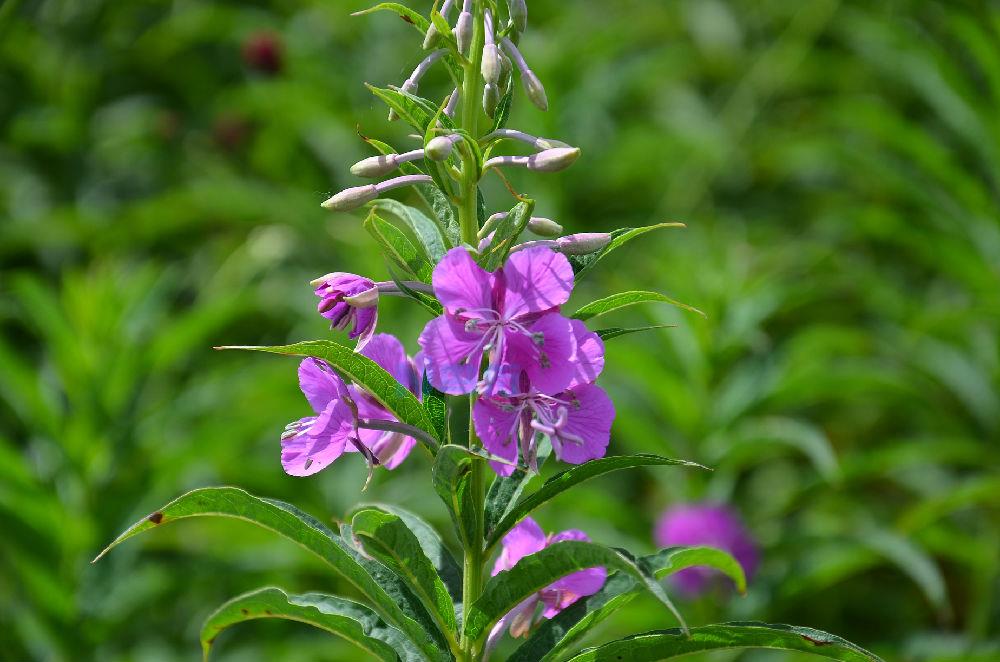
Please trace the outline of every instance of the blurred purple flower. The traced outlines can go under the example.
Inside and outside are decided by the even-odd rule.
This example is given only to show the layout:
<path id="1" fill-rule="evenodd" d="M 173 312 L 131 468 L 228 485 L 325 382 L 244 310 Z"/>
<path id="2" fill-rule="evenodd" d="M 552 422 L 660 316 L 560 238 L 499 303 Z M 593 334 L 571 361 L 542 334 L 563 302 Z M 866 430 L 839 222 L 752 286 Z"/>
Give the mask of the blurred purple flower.
<path id="1" fill-rule="evenodd" d="M 367 392 L 355 385 L 347 385 L 325 361 L 308 357 L 299 364 L 299 386 L 316 414 L 291 423 L 281 437 L 281 461 L 286 473 L 295 476 L 308 476 L 319 472 L 346 452 L 362 452 L 370 463 L 380 464 L 389 469 L 396 468 L 408 455 L 417 441 L 401 432 L 373 429 L 365 425 L 370 420 L 394 422 L 398 420 Z M 399 340 L 389 334 L 376 334 L 360 353 L 381 366 L 405 387 L 419 397 L 422 377 L 415 361 L 407 356 Z"/>
<path id="2" fill-rule="evenodd" d="M 362 349 L 372 337 L 377 321 L 378 288 L 374 282 L 369 279 L 351 273 L 335 272 L 318 278 L 311 283 L 315 288 L 315 295 L 321 298 L 316 311 L 331 321 L 331 328 L 342 330 L 353 324 L 348 337 L 352 339 L 358 338 L 358 352 Z"/>
<path id="3" fill-rule="evenodd" d="M 282 68 L 282 44 L 279 36 L 271 32 L 258 32 L 249 36 L 243 44 L 242 49 L 243 60 L 250 69 L 266 75 L 274 75 L 280 72 Z"/>
<path id="4" fill-rule="evenodd" d="M 594 567 L 572 573 L 558 580 L 526 599 L 500 620 L 489 636 L 493 644 L 507 627 L 513 637 L 527 636 L 535 620 L 535 610 L 540 601 L 544 606 L 543 617 L 550 619 L 580 599 L 598 592 L 604 586 L 608 572 L 602 567 Z M 526 517 L 503 538 L 502 551 L 493 568 L 492 576 L 511 569 L 524 557 L 536 553 L 549 546 L 564 541 L 590 541 L 589 537 L 582 531 L 573 529 L 547 536 L 532 518 Z"/>
<path id="5" fill-rule="evenodd" d="M 432 281 L 434 292 L 445 308 L 444 314 L 428 323 L 418 339 L 425 355 L 428 379 L 436 389 L 457 396 L 477 390 L 486 395 L 514 392 L 513 381 L 516 375 L 524 372 L 535 390 L 542 393 L 561 393 L 573 380 L 578 370 L 573 360 L 576 342 L 571 321 L 558 313 L 558 307 L 568 300 L 574 283 L 572 268 L 565 257 L 546 248 L 530 249 L 511 255 L 504 267 L 493 273 L 483 270 L 463 247 L 449 251 L 434 269 Z M 488 365 L 480 382 L 479 369 L 484 354 L 488 359 Z"/>
<path id="6" fill-rule="evenodd" d="M 740 563 L 748 579 L 754 574 L 759 562 L 759 556 L 755 542 L 739 516 L 734 510 L 724 505 L 707 503 L 678 505 L 667 510 L 656 525 L 655 541 L 660 547 L 679 546 L 709 546 L 728 552 Z M 722 576 L 717 571 L 702 567 L 684 569 L 670 578 L 682 592 L 692 596 L 701 593 Z"/>

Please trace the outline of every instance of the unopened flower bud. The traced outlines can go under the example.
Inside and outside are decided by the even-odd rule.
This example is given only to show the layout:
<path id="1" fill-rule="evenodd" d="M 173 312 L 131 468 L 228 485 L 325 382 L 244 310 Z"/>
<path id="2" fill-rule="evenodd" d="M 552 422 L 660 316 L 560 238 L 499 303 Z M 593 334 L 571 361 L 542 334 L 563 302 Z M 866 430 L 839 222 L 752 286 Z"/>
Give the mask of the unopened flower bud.
<path id="1" fill-rule="evenodd" d="M 399 167 L 400 164 L 420 159 L 424 156 L 423 150 L 414 150 L 409 152 L 398 154 L 379 155 L 370 157 L 362 160 L 352 166 L 350 170 L 353 174 L 357 176 L 374 178 L 383 176 Z"/>
<path id="2" fill-rule="evenodd" d="M 423 43 L 423 48 L 426 50 L 430 50 L 435 47 L 440 39 L 440 33 L 433 21 L 428 28 Z M 447 14 L 449 13 L 453 3 L 453 0 L 445 0 L 439 12 L 443 17 L 447 18 Z"/>
<path id="3" fill-rule="evenodd" d="M 444 110 L 444 114 L 453 119 L 457 108 L 457 104 L 460 96 L 457 86 L 453 91 L 448 101 Z"/>
<path id="4" fill-rule="evenodd" d="M 584 255 L 592 253 L 602 249 L 608 245 L 612 238 L 610 234 L 606 233 L 579 233 L 556 239 L 557 248 L 563 253 L 569 255 Z"/>
<path id="5" fill-rule="evenodd" d="M 510 39 L 505 37 L 501 42 L 504 48 L 510 56 L 520 72 L 522 83 L 526 94 L 531 102 L 541 110 L 545 111 L 548 107 L 547 99 L 544 88 L 538 78 L 528 66 L 521 53 Z"/>
<path id="6" fill-rule="evenodd" d="M 483 100 L 483 109 L 487 116 L 493 118 L 499 105 L 501 98 L 498 87 L 488 82 L 484 87 Z"/>
<path id="7" fill-rule="evenodd" d="M 459 52 L 465 54 L 468 52 L 473 36 L 473 25 L 472 4 L 471 0 L 465 0 L 462 11 L 459 15 L 456 25 L 455 32 L 456 39 Z"/>
<path id="8" fill-rule="evenodd" d="M 445 161 L 451 153 L 454 142 L 452 136 L 437 136 L 428 142 L 424 150 L 426 157 L 434 161 Z"/>
<path id="9" fill-rule="evenodd" d="M 562 170 L 570 166 L 576 161 L 580 154 L 580 148 L 554 148 L 542 151 L 527 158 L 526 167 L 530 170 L 541 172 L 554 172 Z"/>
<path id="10" fill-rule="evenodd" d="M 549 219 L 541 217 L 531 217 L 527 224 L 527 229 L 531 232 L 539 236 L 546 237 L 557 237 L 561 235 L 563 231 L 563 227 L 559 224 Z"/>
<path id="11" fill-rule="evenodd" d="M 377 198 L 378 196 L 378 191 L 375 184 L 369 184 L 367 185 L 353 187 L 342 190 L 325 201 L 321 205 L 323 208 L 336 211 L 349 211 L 357 208 Z"/>
<path id="12" fill-rule="evenodd" d="M 516 33 L 523 33 L 527 27 L 527 9 L 525 0 L 508 0 L 508 9 L 512 24 Z"/>
<path id="13" fill-rule="evenodd" d="M 495 44 L 488 44 L 484 46 L 481 67 L 481 73 L 485 82 L 496 87 L 500 79 L 501 67 L 499 55 L 499 50 Z"/>

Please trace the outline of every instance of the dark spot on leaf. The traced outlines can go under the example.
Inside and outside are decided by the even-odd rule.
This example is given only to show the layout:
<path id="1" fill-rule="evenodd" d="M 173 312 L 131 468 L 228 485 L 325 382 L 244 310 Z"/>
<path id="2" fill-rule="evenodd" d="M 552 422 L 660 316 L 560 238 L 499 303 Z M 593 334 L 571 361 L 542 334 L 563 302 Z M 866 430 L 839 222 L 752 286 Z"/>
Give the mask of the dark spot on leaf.
<path id="1" fill-rule="evenodd" d="M 146 518 L 155 525 L 159 525 L 163 520 L 164 516 L 162 512 L 157 511 L 151 514 Z"/>
<path id="2" fill-rule="evenodd" d="M 242 607 L 241 612 L 244 615 L 248 615 L 249 613 L 248 609 Z"/>
<path id="3" fill-rule="evenodd" d="M 267 609 L 265 610 L 265 614 L 269 616 L 274 614 L 273 613 L 271 610 Z"/>
<path id="4" fill-rule="evenodd" d="M 214 637 L 210 639 L 205 643 L 210 646 L 214 643 L 215 639 Z"/>
<path id="5" fill-rule="evenodd" d="M 400 16 L 404 21 L 408 23 L 413 24 L 413 20 L 408 16 L 404 15 L 400 15 Z"/>
<path id="6" fill-rule="evenodd" d="M 817 646 L 821 646 L 830 645 L 831 642 L 812 638 L 806 635 L 800 635 L 803 639 Z"/>

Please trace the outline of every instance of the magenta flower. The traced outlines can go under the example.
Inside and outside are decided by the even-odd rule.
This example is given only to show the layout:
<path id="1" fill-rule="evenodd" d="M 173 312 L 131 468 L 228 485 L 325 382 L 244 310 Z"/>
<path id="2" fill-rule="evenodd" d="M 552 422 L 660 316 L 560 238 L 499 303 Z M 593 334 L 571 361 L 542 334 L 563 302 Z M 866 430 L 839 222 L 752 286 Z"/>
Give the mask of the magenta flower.
<path id="1" fill-rule="evenodd" d="M 320 299 L 317 309 L 320 314 L 330 320 L 332 329 L 343 330 L 354 324 L 348 336 L 352 339 L 359 338 L 357 348 L 361 349 L 370 341 L 376 325 L 377 319 L 378 286 L 369 279 L 351 273 L 333 272 L 311 282 L 315 289 L 315 293 Z"/>
<path id="2" fill-rule="evenodd" d="M 545 606 L 541 616 L 549 620 L 580 599 L 598 592 L 603 586 L 607 577 L 607 570 L 601 566 L 578 571 L 561 578 L 525 600 L 499 621 L 489 636 L 493 643 L 507 627 L 513 637 L 527 636 L 536 621 L 535 613 L 538 604 Z M 528 516 L 516 526 L 502 539 L 502 551 L 492 571 L 493 576 L 511 569 L 524 557 L 537 552 L 551 545 L 567 540 L 590 541 L 583 531 L 572 529 L 554 535 L 546 536 L 538 524 Z"/>
<path id="3" fill-rule="evenodd" d="M 371 421 L 394 422 L 396 418 L 367 392 L 355 385 L 347 385 L 326 362 L 313 358 L 306 358 L 299 365 L 300 388 L 316 414 L 296 421 L 288 426 L 281 440 L 281 461 L 286 473 L 295 476 L 307 476 L 319 472 L 346 452 L 362 452 L 371 463 L 380 464 L 389 469 L 396 468 L 408 455 L 417 441 L 399 432 L 369 428 Z M 420 375 L 414 360 L 409 358 L 399 340 L 389 334 L 376 334 L 361 352 L 386 370 L 404 386 L 419 397 Z"/>
<path id="4" fill-rule="evenodd" d="M 522 463 L 537 473 L 536 432 L 548 436 L 557 459 L 574 465 L 605 456 L 615 415 L 614 405 L 603 389 L 592 383 L 602 371 L 604 363 L 604 346 L 598 335 L 587 330 L 583 322 L 572 320 L 576 351 L 574 358 L 575 373 L 566 390 L 553 396 L 532 390 L 523 372 L 518 380 L 522 391 L 519 395 L 483 396 L 476 401 L 473 411 L 473 420 L 476 431 L 484 446 L 491 454 L 504 460 L 491 462 L 493 470 L 501 476 L 509 476 L 517 463 L 519 451 Z"/>
<path id="5" fill-rule="evenodd" d="M 749 580 L 758 566 L 759 556 L 754 540 L 735 511 L 722 504 L 686 504 L 669 508 L 656 525 L 655 536 L 656 543 L 662 547 L 675 546 L 709 546 L 728 552 L 739 562 Z M 717 571 L 704 567 L 686 568 L 670 578 L 682 592 L 692 596 L 701 593 L 721 577 Z"/>
<path id="6" fill-rule="evenodd" d="M 429 382 L 442 392 L 458 395 L 478 390 L 483 394 L 514 393 L 513 382 L 518 373 L 525 373 L 534 389 L 542 393 L 560 393 L 572 382 L 577 370 L 573 360 L 576 350 L 571 321 L 558 313 L 558 307 L 569 299 L 573 284 L 573 271 L 566 257 L 545 248 L 530 249 L 511 255 L 504 267 L 493 273 L 483 271 L 464 248 L 456 248 L 449 251 L 435 268 L 432 279 L 434 292 L 445 308 L 444 314 L 428 323 L 419 339 L 427 361 L 426 368 Z M 480 382 L 479 370 L 484 354 L 488 357 L 488 366 Z"/>

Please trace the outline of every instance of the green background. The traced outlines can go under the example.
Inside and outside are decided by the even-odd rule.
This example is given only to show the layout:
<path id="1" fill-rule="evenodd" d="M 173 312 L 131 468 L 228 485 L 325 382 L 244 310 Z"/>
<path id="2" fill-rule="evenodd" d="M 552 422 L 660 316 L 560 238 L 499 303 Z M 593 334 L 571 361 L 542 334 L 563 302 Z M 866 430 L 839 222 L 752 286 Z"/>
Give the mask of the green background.
<path id="1" fill-rule="evenodd" d="M 610 453 L 655 452 L 710 464 L 712 473 L 666 468 L 611 475 L 547 506 L 537 517 L 546 529 L 583 528 L 597 541 L 649 552 L 654 520 L 671 503 L 726 500 L 741 512 L 762 547 L 763 565 L 744 599 L 721 590 L 682 607 L 692 625 L 734 618 L 787 622 L 830 630 L 897 661 L 1000 660 L 1000 7 L 988 2 L 529 0 L 530 25 L 522 49 L 547 88 L 551 109 L 545 114 L 520 101 L 510 126 L 579 145 L 584 155 L 568 172 L 510 178 L 568 231 L 596 231 L 682 219 L 689 228 L 647 235 L 605 260 L 573 295 L 577 304 L 624 289 L 655 289 L 705 310 L 707 320 L 667 307 L 632 308 L 605 319 L 613 325 L 676 324 L 674 328 L 609 341 L 604 384 L 618 407 Z M 370 154 L 358 132 L 411 147 L 361 82 L 399 85 L 420 58 L 418 34 L 391 13 L 351 19 L 358 1 L 8 0 L 0 4 L 0 654 L 3 660 L 195 660 L 200 620 L 228 597 L 267 583 L 302 590 L 345 591 L 324 568 L 296 548 L 238 522 L 183 522 L 127 544 L 94 567 L 88 561 L 124 527 L 189 488 L 226 483 L 292 502 L 324 520 L 341 516 L 359 499 L 397 502 L 446 527 L 446 514 L 430 490 L 427 458 L 418 452 L 395 473 L 381 472 L 363 495 L 364 464 L 350 457 L 309 480 L 285 476 L 277 459 L 284 424 L 307 414 L 291 358 L 212 352 L 213 344 L 265 344 L 340 336 L 318 316 L 308 280 L 332 270 L 386 277 L 385 265 L 355 215 L 325 213 L 318 205 L 329 193 L 357 183 L 346 166 Z M 355 660 L 358 653 L 301 625 L 257 622 L 223 635 L 218 660 Z M 654 602 L 642 599 L 601 628 L 590 642 L 673 623 Z M 381 329 L 398 334 L 412 353 L 426 314 L 400 299 L 382 305 Z M 263 33 L 279 44 L 280 68 L 268 73 L 244 59 L 244 45 Z M 780 654 L 716 654 L 711 660 L 790 660 Z M 491 211 L 511 204 L 495 180 L 486 188 Z M 438 71 L 421 88 L 435 98 L 448 92 Z"/>

